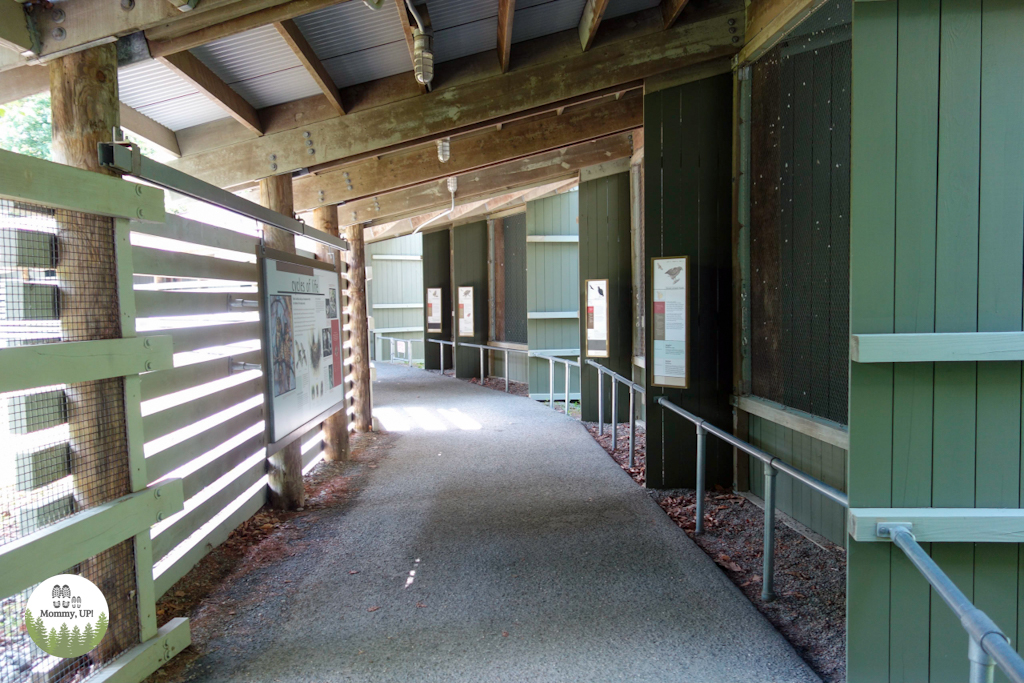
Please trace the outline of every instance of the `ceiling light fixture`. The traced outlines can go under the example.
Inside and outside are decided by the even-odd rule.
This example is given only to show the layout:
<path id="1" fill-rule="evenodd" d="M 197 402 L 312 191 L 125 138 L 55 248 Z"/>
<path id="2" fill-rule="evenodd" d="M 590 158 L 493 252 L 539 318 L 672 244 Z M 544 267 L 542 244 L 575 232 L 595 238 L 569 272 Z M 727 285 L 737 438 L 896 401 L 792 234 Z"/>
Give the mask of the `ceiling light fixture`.
<path id="1" fill-rule="evenodd" d="M 440 162 L 445 163 L 450 160 L 450 138 L 444 138 L 436 141 L 437 147 L 438 158 Z"/>
<path id="2" fill-rule="evenodd" d="M 433 31 L 430 27 L 425 27 L 422 19 L 411 0 L 406 0 L 406 4 L 417 25 L 412 31 L 414 40 L 413 51 L 414 74 L 417 82 L 424 85 L 429 85 L 433 78 L 434 68 L 434 58 L 432 48 Z"/>

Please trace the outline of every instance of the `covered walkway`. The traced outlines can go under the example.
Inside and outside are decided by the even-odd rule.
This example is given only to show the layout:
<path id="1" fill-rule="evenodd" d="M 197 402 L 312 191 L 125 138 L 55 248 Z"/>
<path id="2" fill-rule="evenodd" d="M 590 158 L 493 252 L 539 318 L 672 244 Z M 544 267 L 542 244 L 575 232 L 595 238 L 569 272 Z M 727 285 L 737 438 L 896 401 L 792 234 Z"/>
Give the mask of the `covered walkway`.
<path id="1" fill-rule="evenodd" d="M 251 574 L 248 585 L 236 585 L 239 613 L 191 670 L 193 680 L 262 682 L 357 681 L 814 681 L 815 675 L 714 564 L 603 451 L 579 424 L 534 402 L 413 369 L 383 365 L 374 384 L 375 414 L 392 433 L 390 451 L 366 476 L 352 503 L 307 528 L 306 541 L 319 552 L 304 552 Z M 259 581 L 279 582 L 285 576 L 292 580 L 282 598 L 245 606 L 246 593 Z M 259 611 L 269 628 L 253 628 L 252 611 Z"/>

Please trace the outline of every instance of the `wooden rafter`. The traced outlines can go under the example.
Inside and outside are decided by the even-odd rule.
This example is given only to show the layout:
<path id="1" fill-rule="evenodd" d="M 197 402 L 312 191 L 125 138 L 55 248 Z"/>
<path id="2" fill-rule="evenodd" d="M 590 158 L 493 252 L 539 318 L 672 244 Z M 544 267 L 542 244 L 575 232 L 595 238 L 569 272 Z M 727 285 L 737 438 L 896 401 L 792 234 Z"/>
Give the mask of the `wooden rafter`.
<path id="1" fill-rule="evenodd" d="M 631 84 L 662 73 L 692 67 L 698 70 L 705 64 L 733 56 L 739 49 L 727 21 L 743 21 L 743 2 L 709 5 L 689 18 L 688 23 L 663 32 L 659 10 L 653 8 L 652 21 L 629 29 L 628 36 L 615 41 L 616 35 L 588 52 L 569 56 L 557 48 L 543 54 L 536 63 L 526 63 L 507 73 L 467 79 L 420 97 L 408 97 L 388 104 L 386 110 L 369 108 L 276 133 L 193 154 L 174 162 L 175 167 L 222 187 L 231 187 L 271 174 L 387 151 L 401 144 L 415 144 L 521 118 L 536 109 L 552 109 L 576 98 L 585 98 L 596 92 L 621 91 Z M 314 140 L 331 140 L 330 145 L 317 145 L 313 159 L 304 151 L 303 132 L 309 132 Z M 272 171 L 264 161 L 270 153 L 276 154 L 278 168 Z"/>
<path id="2" fill-rule="evenodd" d="M 172 155 L 180 157 L 180 150 L 175 133 L 168 128 L 121 102 L 120 107 L 120 117 L 121 127 L 132 133 L 141 137 L 163 149 Z"/>
<path id="3" fill-rule="evenodd" d="M 509 69 L 512 35 L 513 22 L 515 10 L 515 0 L 499 0 L 498 7 L 497 30 L 497 48 L 499 63 L 503 73 Z"/>
<path id="4" fill-rule="evenodd" d="M 330 103 L 340 116 L 345 114 L 339 90 L 312 48 L 292 18 L 281 21 L 274 22 L 274 26 L 304 66 Z"/>
<path id="5" fill-rule="evenodd" d="M 664 23 L 664 28 L 671 28 L 679 16 L 682 11 L 687 5 L 690 0 L 662 0 L 660 5 Z"/>
<path id="6" fill-rule="evenodd" d="M 34 38 L 24 6 L 21 2 L 13 2 L 0 3 L 0 48 L 4 48 L 19 54 L 31 56 L 40 49 L 38 40 Z"/>
<path id="7" fill-rule="evenodd" d="M 25 97 L 48 91 L 49 87 L 49 68 L 45 65 L 25 65 L 18 68 L 0 73 L 0 104 L 18 100 Z"/>
<path id="8" fill-rule="evenodd" d="M 633 153 L 628 133 L 619 133 L 601 139 L 581 143 L 557 150 L 458 175 L 457 205 L 472 201 L 492 198 L 508 193 L 516 188 L 529 189 L 561 180 L 567 180 L 581 169 L 601 162 L 628 157 Z M 452 199 L 445 180 L 438 180 L 346 204 L 340 208 L 339 220 L 344 224 L 386 222 L 443 208 Z"/>
<path id="9" fill-rule="evenodd" d="M 414 38 L 413 34 L 414 20 L 410 17 L 404 0 L 395 0 L 396 8 L 398 12 L 405 36 L 410 57 L 410 63 L 413 64 L 415 59 Z M 416 85 L 421 93 L 427 93 L 427 85 L 416 82 Z"/>
<path id="10" fill-rule="evenodd" d="M 583 51 L 587 51 L 591 46 L 595 38 L 604 14 L 610 0 L 587 0 L 578 27 L 580 41 Z"/>
<path id="11" fill-rule="evenodd" d="M 182 52 L 158 58 L 159 60 L 196 88 L 240 123 L 258 134 L 262 135 L 263 129 L 258 115 L 254 107 L 245 100 L 196 57 L 189 52 Z"/>
<path id="12" fill-rule="evenodd" d="M 544 152 L 641 126 L 643 119 L 643 98 L 638 93 L 618 101 L 611 99 L 570 109 L 561 117 L 542 116 L 510 123 L 500 131 L 490 128 L 480 133 L 451 140 L 451 158 L 446 164 L 438 161 L 434 144 L 421 146 L 399 154 L 385 156 L 318 175 L 310 174 L 293 180 L 296 210 L 305 211 L 326 204 L 344 203 L 394 190 Z"/>

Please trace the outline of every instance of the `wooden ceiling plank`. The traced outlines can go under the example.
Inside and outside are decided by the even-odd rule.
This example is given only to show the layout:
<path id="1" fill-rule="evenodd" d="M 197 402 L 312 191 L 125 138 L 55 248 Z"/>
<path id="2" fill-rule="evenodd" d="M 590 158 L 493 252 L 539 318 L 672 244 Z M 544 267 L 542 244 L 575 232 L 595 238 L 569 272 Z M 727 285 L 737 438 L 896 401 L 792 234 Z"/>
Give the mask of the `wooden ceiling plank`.
<path id="1" fill-rule="evenodd" d="M 583 51 L 587 51 L 592 45 L 610 0 L 587 0 L 578 27 L 581 45 Z"/>
<path id="2" fill-rule="evenodd" d="M 174 162 L 176 168 L 222 187 L 229 187 L 280 172 L 296 170 L 360 155 L 390 151 L 398 144 L 419 143 L 520 117 L 522 113 L 634 82 L 658 74 L 734 55 L 739 49 L 727 21 L 743 23 L 742 1 L 718 4 L 670 30 L 638 34 L 626 39 L 604 43 L 580 55 L 530 66 L 525 65 L 507 73 L 473 80 L 387 105 L 387 109 L 372 108 L 191 155 Z M 312 159 L 305 153 L 303 134 L 309 131 L 317 150 Z M 271 170 L 265 159 L 275 153 L 278 169 Z"/>
<path id="3" fill-rule="evenodd" d="M 256 133 L 262 135 L 263 128 L 255 108 L 245 100 L 196 57 L 189 52 L 182 52 L 158 58 L 165 65 L 191 84 L 240 123 Z"/>
<path id="4" fill-rule="evenodd" d="M 280 21 L 274 22 L 274 26 L 285 41 L 295 54 L 326 97 L 331 105 L 340 116 L 345 114 L 339 90 L 294 20 L 287 19 Z"/>
<path id="5" fill-rule="evenodd" d="M 674 24 L 683 10 L 687 5 L 690 0 L 662 0 L 660 5 L 662 13 L 665 29 L 671 28 Z"/>
<path id="6" fill-rule="evenodd" d="M 497 36 L 497 49 L 499 62 L 502 74 L 507 72 L 509 67 L 512 36 L 513 21 L 515 10 L 515 0 L 499 0 L 498 11 Z"/>

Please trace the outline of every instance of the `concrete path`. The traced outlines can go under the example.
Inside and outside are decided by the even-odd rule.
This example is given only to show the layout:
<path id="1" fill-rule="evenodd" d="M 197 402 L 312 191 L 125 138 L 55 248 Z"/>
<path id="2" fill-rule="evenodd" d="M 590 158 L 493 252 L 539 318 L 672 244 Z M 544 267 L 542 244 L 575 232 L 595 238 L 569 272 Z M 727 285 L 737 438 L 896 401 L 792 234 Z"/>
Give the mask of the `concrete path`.
<path id="1" fill-rule="evenodd" d="M 686 681 L 695 682 L 818 681 L 817 677 L 719 569 L 593 441 L 580 424 L 535 402 L 420 371 L 381 364 L 374 388 L 378 417 L 396 436 L 392 449 L 367 476 L 352 505 L 306 529 L 307 538 L 324 535 L 329 539 L 321 553 L 296 553 L 285 570 L 292 581 L 286 600 L 262 606 L 277 624 L 254 633 L 244 628 L 224 635 L 193 669 L 197 680 L 306 683 L 325 681 L 492 682 Z M 280 576 L 262 575 L 256 581 L 278 580 Z"/>

